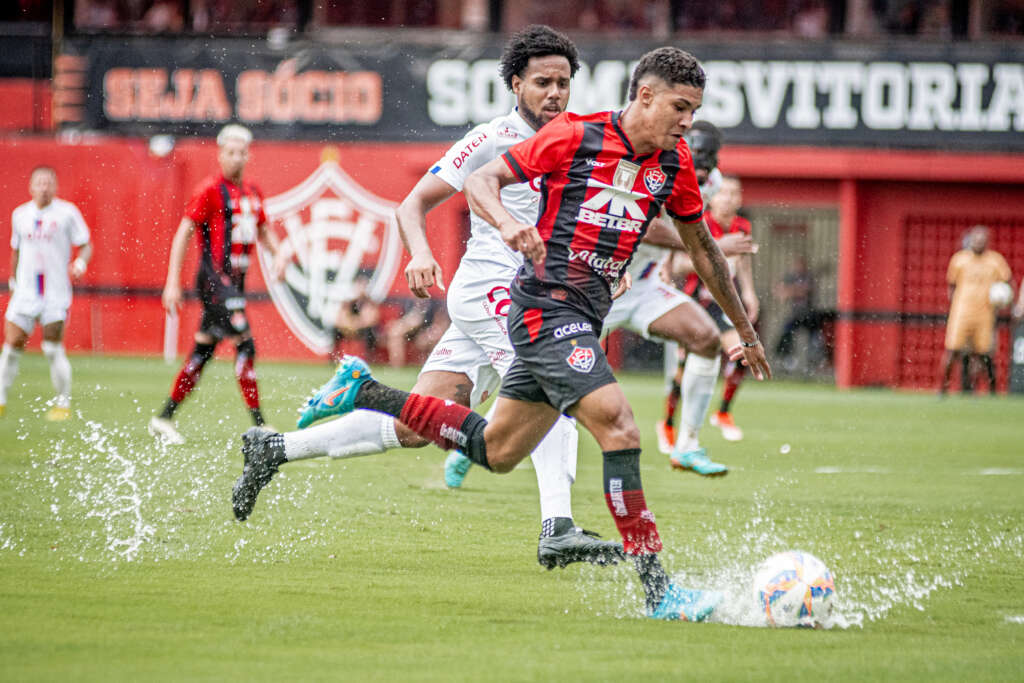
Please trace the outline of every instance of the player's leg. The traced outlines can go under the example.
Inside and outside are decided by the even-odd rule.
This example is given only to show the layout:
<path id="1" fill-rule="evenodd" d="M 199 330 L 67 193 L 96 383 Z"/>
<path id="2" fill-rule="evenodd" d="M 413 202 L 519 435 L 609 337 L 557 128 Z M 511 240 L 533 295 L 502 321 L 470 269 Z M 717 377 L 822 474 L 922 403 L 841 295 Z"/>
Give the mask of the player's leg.
<path id="1" fill-rule="evenodd" d="M 256 426 L 262 426 L 266 423 L 260 407 L 259 395 L 256 372 L 254 365 L 256 351 L 254 341 L 250 332 L 231 338 L 236 350 L 234 370 L 241 395 L 253 421 Z"/>
<path id="2" fill-rule="evenodd" d="M 743 437 L 743 432 L 735 423 L 731 413 L 732 402 L 745 376 L 746 368 L 742 363 L 730 361 L 726 366 L 724 373 L 724 386 L 722 400 L 718 410 L 711 418 L 711 424 L 718 427 L 721 431 L 723 438 L 729 441 L 740 441 Z M 722 349 L 731 348 L 740 343 L 740 337 L 734 328 L 730 328 L 720 334 Z"/>
<path id="3" fill-rule="evenodd" d="M 171 391 L 159 415 L 153 416 L 148 425 L 150 433 L 169 444 L 176 445 L 184 443 L 184 439 L 174 426 L 172 419 L 179 406 L 195 388 L 208 361 L 213 357 L 216 346 L 222 337 L 221 328 L 217 323 L 217 314 L 208 307 L 205 307 L 199 329 L 194 336 L 194 345 L 185 360 L 171 387 Z"/>
<path id="4" fill-rule="evenodd" d="M 619 385 L 612 381 L 582 396 L 569 410 L 594 436 L 603 452 L 605 500 L 623 540 L 624 554 L 632 557 L 645 594 L 646 613 L 653 618 L 700 621 L 706 619 L 722 599 L 721 593 L 685 589 L 672 583 L 658 556 L 662 546 L 654 518 L 645 501 L 640 472 L 640 434 L 631 409 Z"/>
<path id="5" fill-rule="evenodd" d="M 0 351 L 0 418 L 5 414 L 9 391 L 18 373 L 20 361 L 26 344 L 34 326 L 34 319 L 15 313 L 8 307 L 4 324 L 4 341 L 2 351 Z"/>
<path id="6" fill-rule="evenodd" d="M 53 321 L 48 315 L 41 320 L 43 337 L 41 345 L 42 350 L 49 363 L 51 380 L 56 393 L 54 404 L 46 414 L 46 419 L 52 421 L 63 421 L 70 417 L 72 370 L 66 354 L 63 342 L 64 328 L 64 311 Z"/>
<path id="7" fill-rule="evenodd" d="M 650 323 L 648 330 L 651 335 L 673 340 L 689 350 L 688 357 L 681 384 L 682 408 L 677 440 L 672 451 L 670 461 L 673 468 L 689 470 L 705 476 L 720 476 L 728 473 L 728 467 L 711 461 L 699 442 L 699 431 L 707 416 L 720 365 L 721 349 L 718 329 L 710 315 L 701 307 L 687 297 L 676 306 Z"/>
<path id="8" fill-rule="evenodd" d="M 675 415 L 682 396 L 682 390 L 681 385 L 686 351 L 673 341 L 666 341 L 664 345 L 664 373 L 666 382 L 663 418 L 656 423 L 656 427 L 659 449 L 663 454 L 670 455 L 673 449 L 677 436 L 675 428 Z"/>
<path id="9" fill-rule="evenodd" d="M 954 365 L 960 359 L 967 344 L 968 335 L 964 317 L 955 311 L 951 311 L 948 317 L 944 345 L 944 352 L 942 360 L 942 377 L 939 392 L 940 396 L 945 395 L 949 385 Z"/>
<path id="10" fill-rule="evenodd" d="M 995 313 L 987 315 L 979 315 L 974 338 L 974 351 L 986 373 L 990 395 L 994 395 L 996 391 L 996 381 L 993 360 L 991 355 L 995 340 Z"/>

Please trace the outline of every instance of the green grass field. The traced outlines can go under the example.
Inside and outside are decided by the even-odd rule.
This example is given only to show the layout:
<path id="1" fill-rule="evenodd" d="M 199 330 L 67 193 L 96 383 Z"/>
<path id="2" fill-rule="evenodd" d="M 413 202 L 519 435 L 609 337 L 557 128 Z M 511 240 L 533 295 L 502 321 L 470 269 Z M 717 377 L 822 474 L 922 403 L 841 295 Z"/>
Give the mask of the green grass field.
<path id="1" fill-rule="evenodd" d="M 444 489 L 440 453 L 435 447 L 355 460 L 317 460 L 288 465 L 264 492 L 250 521 L 239 525 L 230 514 L 230 490 L 241 464 L 238 435 L 249 425 L 228 362 L 211 363 L 198 392 L 178 412 L 188 447 L 157 447 L 144 425 L 161 403 L 178 367 L 136 358 L 73 357 L 77 419 L 58 425 L 41 420 L 51 390 L 46 363 L 38 354 L 27 354 L 0 429 L 0 680 L 351 680 L 355 681 L 912 680 L 1024 680 L 1024 399 L 947 399 L 874 390 L 839 392 L 823 386 L 746 382 L 734 411 L 748 437 L 729 445 L 710 427 L 703 435 L 715 458 L 733 467 L 725 479 L 709 480 L 671 471 L 656 449 L 652 427 L 661 407 L 661 380 L 648 375 L 621 378 L 645 435 L 643 474 L 648 503 L 658 517 L 668 567 L 686 583 L 714 586 L 730 594 L 719 624 L 658 623 L 640 617 L 640 589 L 630 569 L 581 566 L 546 572 L 534 561 L 539 519 L 534 473 L 527 465 L 504 477 L 473 469 L 461 491 Z M 839 613 L 851 627 L 812 631 L 744 627 L 751 569 L 773 551 L 804 548 L 826 560 L 836 576 Z M 262 363 L 260 381 L 265 411 L 274 425 L 289 427 L 302 398 L 329 376 L 327 366 Z M 582 435 L 574 506 L 577 522 L 608 537 L 617 534 L 601 494 L 601 456 L 590 435 Z M 381 378 L 409 387 L 414 373 L 382 371 Z"/>

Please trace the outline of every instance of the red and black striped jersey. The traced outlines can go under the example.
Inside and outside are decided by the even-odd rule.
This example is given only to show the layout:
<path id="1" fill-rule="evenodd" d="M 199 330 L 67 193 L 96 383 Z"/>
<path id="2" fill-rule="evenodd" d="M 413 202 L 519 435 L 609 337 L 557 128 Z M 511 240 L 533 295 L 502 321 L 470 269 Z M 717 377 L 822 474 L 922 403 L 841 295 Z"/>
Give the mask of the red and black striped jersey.
<path id="1" fill-rule="evenodd" d="M 728 226 L 724 228 L 714 218 L 709 212 L 705 217 L 712 238 L 717 240 L 727 234 L 739 232 L 750 236 L 752 231 L 750 220 L 739 215 L 735 216 Z M 686 293 L 704 304 L 714 299 L 696 273 L 688 273 L 683 288 Z M 730 270 L 733 267 L 730 258 Z"/>
<path id="2" fill-rule="evenodd" d="M 259 226 L 267 222 L 262 194 L 254 184 L 243 180 L 239 186 L 221 175 L 208 178 L 199 187 L 187 206 L 185 214 L 197 227 L 196 233 L 202 250 L 197 278 L 201 291 L 211 279 L 225 285 L 230 284 L 242 291 L 244 284 L 244 277 L 249 265 L 252 248 L 257 239 Z"/>
<path id="3" fill-rule="evenodd" d="M 651 220 L 664 208 L 677 220 L 695 223 L 703 214 L 703 204 L 688 147 L 682 139 L 674 150 L 637 155 L 620 124 L 622 112 L 604 112 L 585 116 L 564 113 L 541 128 L 534 136 L 508 150 L 502 158 L 523 183 L 541 177 L 541 204 L 536 225 L 547 249 L 546 260 L 539 267 L 527 259 L 513 284 L 511 298 L 528 307 L 541 308 L 552 306 L 552 300 L 569 304 L 593 320 L 602 321 L 610 308 L 612 287 L 622 275 Z"/>

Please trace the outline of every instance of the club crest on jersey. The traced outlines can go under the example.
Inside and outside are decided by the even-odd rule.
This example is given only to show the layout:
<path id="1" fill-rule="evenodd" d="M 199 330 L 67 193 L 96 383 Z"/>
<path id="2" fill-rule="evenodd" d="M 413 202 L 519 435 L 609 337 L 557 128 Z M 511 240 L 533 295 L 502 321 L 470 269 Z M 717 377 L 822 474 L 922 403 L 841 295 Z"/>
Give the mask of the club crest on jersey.
<path id="1" fill-rule="evenodd" d="M 646 170 L 643 175 L 643 182 L 650 193 L 655 194 L 664 187 L 667 177 L 660 167 L 653 167 Z"/>
<path id="2" fill-rule="evenodd" d="M 624 160 L 620 160 L 617 165 L 614 173 L 612 185 L 617 188 L 628 191 L 632 189 L 637 175 L 640 169 L 639 165 Z"/>
<path id="3" fill-rule="evenodd" d="M 589 347 L 576 346 L 571 353 L 565 360 L 571 368 L 582 373 L 589 373 L 595 365 L 596 356 L 593 349 Z"/>
<path id="4" fill-rule="evenodd" d="M 291 331 L 313 352 L 326 355 L 332 348 L 334 322 L 341 304 L 354 296 L 357 274 L 370 274 L 365 290 L 371 299 L 379 302 L 387 296 L 399 265 L 401 245 L 394 217 L 395 204 L 372 194 L 352 180 L 334 160 L 325 160 L 304 180 L 280 194 L 266 199 L 264 203 L 270 227 L 278 236 L 283 250 L 293 255 L 281 281 L 270 277 L 274 263 L 265 249 L 258 249 L 259 260 L 272 300 Z"/>

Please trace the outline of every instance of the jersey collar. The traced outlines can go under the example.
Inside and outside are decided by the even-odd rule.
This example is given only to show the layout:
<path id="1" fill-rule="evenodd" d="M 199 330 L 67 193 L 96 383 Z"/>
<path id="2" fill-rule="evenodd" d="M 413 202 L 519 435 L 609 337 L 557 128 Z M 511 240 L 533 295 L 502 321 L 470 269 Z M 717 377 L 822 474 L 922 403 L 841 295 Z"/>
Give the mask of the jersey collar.
<path id="1" fill-rule="evenodd" d="M 525 120 L 520 113 L 517 106 L 509 113 L 509 118 L 517 131 L 526 138 L 532 137 L 537 131 L 530 126 Z"/>

